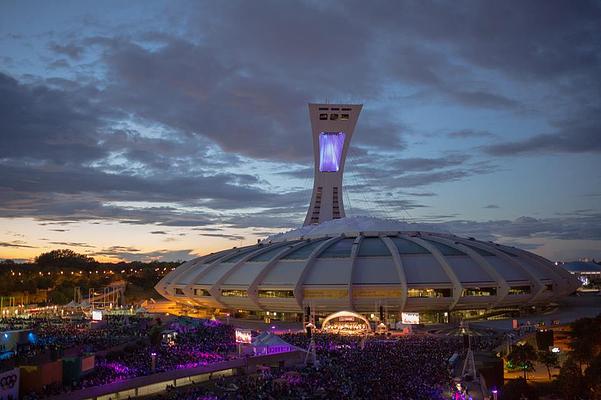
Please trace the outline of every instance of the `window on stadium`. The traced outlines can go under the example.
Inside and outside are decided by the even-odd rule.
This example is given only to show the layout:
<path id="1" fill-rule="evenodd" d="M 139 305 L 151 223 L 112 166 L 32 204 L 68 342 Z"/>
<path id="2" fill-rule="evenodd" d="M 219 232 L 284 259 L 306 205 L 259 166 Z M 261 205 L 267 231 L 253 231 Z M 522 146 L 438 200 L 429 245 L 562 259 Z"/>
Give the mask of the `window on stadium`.
<path id="1" fill-rule="evenodd" d="M 193 290 L 195 296 L 203 296 L 207 297 L 211 295 L 210 294 L 208 290 L 204 289 L 195 288 L 194 291 Z"/>
<path id="2" fill-rule="evenodd" d="M 247 291 L 245 290 L 231 289 L 225 289 L 221 290 L 221 295 L 225 297 L 247 297 Z"/>
<path id="3" fill-rule="evenodd" d="M 530 286 L 513 286 L 509 288 L 509 290 L 508 294 L 511 295 L 517 295 L 530 294 L 531 292 Z"/>
<path id="4" fill-rule="evenodd" d="M 498 290 L 494 287 L 484 287 L 482 288 L 476 287 L 472 288 L 464 288 L 462 294 L 463 297 L 468 296 L 496 296 Z"/>
<path id="5" fill-rule="evenodd" d="M 184 295 L 183 289 L 179 288 L 175 288 L 175 294 L 178 295 Z"/>
<path id="6" fill-rule="evenodd" d="M 419 298 L 431 298 L 448 297 L 452 297 L 452 288 L 409 288 L 408 291 L 408 297 Z"/>
<path id="7" fill-rule="evenodd" d="M 258 297 L 263 298 L 292 298 L 294 297 L 293 290 L 259 290 L 258 293 Z"/>

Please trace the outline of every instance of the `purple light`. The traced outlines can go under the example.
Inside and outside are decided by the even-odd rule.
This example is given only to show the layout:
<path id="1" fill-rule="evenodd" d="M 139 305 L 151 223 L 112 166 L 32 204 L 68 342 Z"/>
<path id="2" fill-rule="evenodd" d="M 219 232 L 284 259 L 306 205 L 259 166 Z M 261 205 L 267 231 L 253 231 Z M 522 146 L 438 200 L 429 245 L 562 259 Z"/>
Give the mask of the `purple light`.
<path id="1" fill-rule="evenodd" d="M 341 159 L 345 138 L 345 132 L 322 132 L 319 137 L 320 157 L 320 172 L 335 172 L 339 171 Z"/>

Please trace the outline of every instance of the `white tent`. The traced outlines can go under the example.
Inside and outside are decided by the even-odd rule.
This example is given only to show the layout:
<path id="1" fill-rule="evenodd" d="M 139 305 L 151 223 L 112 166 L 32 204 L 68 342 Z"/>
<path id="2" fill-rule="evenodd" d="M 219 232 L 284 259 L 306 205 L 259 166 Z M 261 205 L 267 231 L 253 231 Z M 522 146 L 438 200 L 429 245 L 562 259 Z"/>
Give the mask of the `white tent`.
<path id="1" fill-rule="evenodd" d="M 252 344 L 254 355 L 262 355 L 271 354 L 301 350 L 301 349 L 288 343 L 276 335 L 268 332 L 263 332 L 253 340 Z"/>
<path id="2" fill-rule="evenodd" d="M 76 308 L 81 307 L 81 305 L 73 300 L 72 300 L 63 307 L 70 308 Z"/>

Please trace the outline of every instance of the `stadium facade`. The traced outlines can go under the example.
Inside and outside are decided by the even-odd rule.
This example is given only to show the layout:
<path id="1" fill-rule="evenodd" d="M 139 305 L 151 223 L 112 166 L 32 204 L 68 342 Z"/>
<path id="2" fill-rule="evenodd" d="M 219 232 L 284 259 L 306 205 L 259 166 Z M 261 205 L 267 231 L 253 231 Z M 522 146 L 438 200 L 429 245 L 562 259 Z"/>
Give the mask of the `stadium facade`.
<path id="1" fill-rule="evenodd" d="M 570 273 L 538 255 L 513 247 L 440 233 L 402 230 L 408 226 L 400 222 L 364 217 L 345 217 L 342 195 L 342 175 L 347 151 L 362 105 L 309 104 L 315 162 L 315 178 L 311 202 L 303 227 L 265 240 L 255 245 L 229 249 L 195 259 L 185 263 L 164 277 L 155 287 L 161 295 L 180 304 L 210 310 L 230 311 L 243 316 L 266 316 L 287 319 L 300 319 L 308 306 L 319 318 L 338 311 L 355 311 L 376 320 L 383 316 L 388 321 L 400 320 L 400 313 L 418 312 L 423 322 L 442 322 L 470 317 L 510 313 L 545 306 L 575 291 L 580 284 Z"/>

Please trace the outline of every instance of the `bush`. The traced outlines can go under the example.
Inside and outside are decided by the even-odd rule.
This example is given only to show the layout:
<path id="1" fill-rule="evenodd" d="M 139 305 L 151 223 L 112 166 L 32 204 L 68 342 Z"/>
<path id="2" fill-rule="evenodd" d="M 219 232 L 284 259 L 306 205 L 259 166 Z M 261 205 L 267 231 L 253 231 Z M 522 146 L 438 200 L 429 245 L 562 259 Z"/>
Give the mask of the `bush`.
<path id="1" fill-rule="evenodd" d="M 537 390 L 532 386 L 528 384 L 524 378 L 518 378 L 510 381 L 504 385 L 501 395 L 502 400 L 519 400 L 525 397 L 529 400 L 538 400 L 538 395 Z"/>

